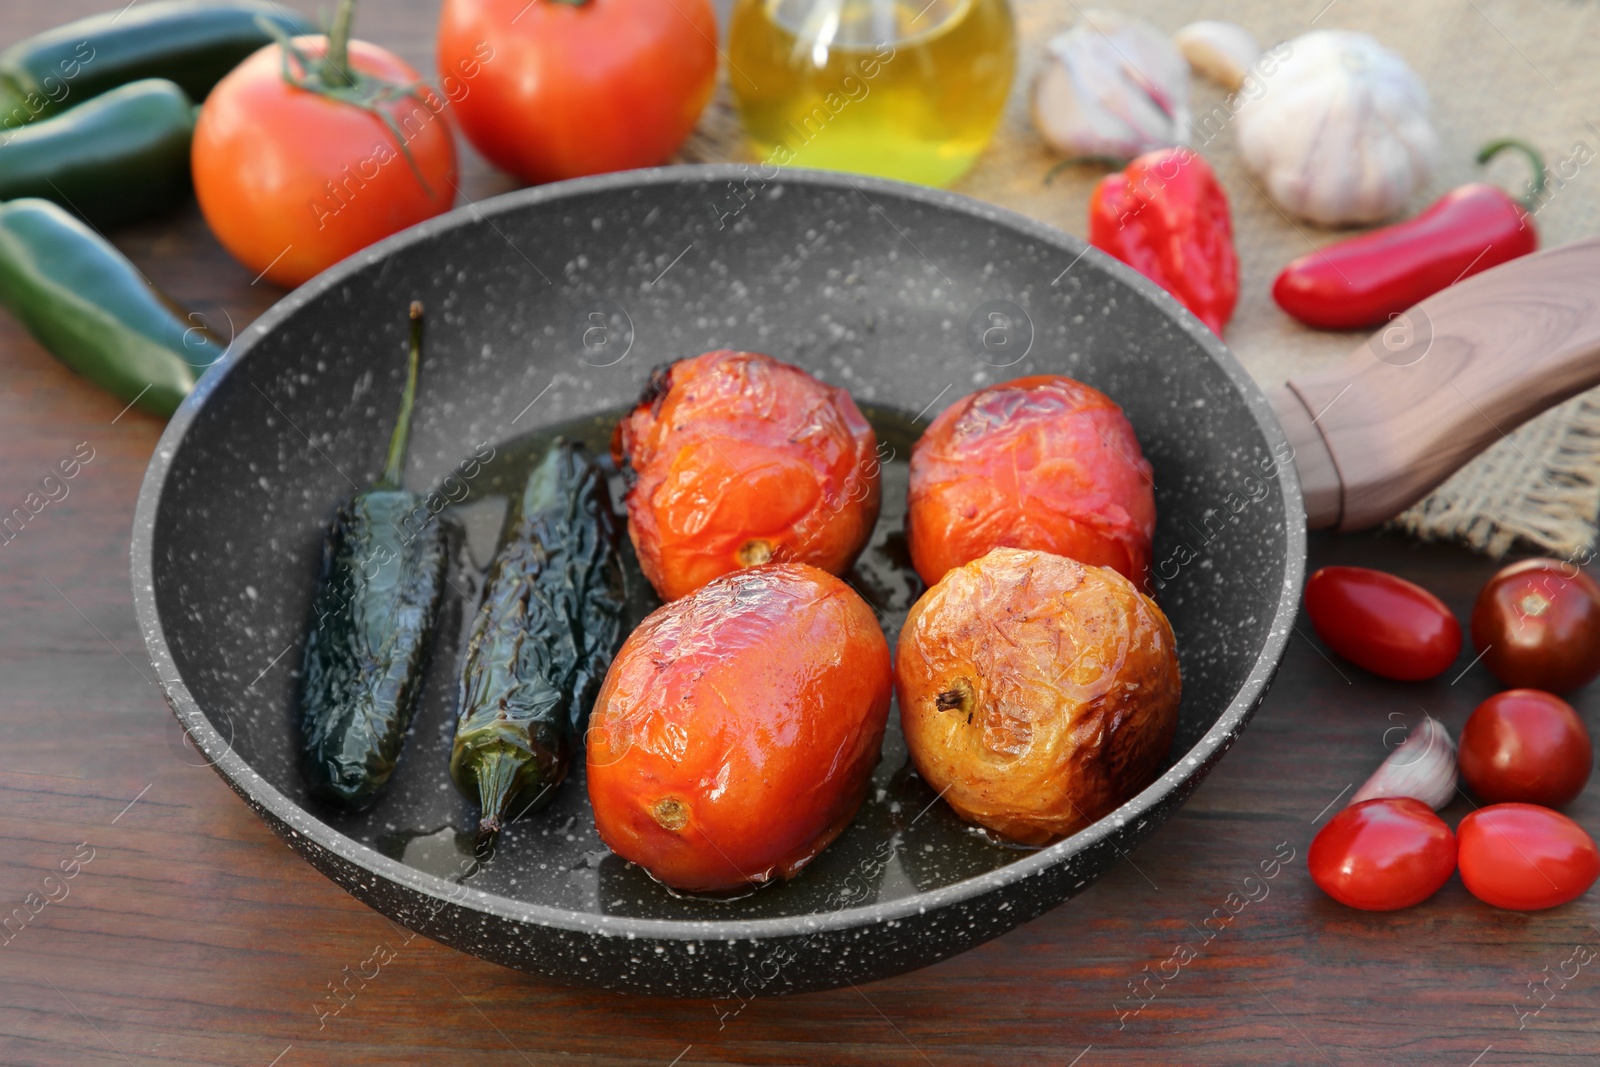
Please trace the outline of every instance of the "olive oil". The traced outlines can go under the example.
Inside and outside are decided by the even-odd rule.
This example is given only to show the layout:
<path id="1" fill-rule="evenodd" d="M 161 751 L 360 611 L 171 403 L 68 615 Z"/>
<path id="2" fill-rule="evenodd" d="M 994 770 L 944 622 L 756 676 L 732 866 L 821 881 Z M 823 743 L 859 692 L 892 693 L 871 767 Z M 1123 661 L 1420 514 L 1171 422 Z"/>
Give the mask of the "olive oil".
<path id="1" fill-rule="evenodd" d="M 1009 93 L 1015 62 L 1015 30 L 1005 0 L 737 0 L 729 29 L 730 76 L 752 146 L 763 164 L 851 171 L 944 186 L 966 171 L 992 136 Z"/>

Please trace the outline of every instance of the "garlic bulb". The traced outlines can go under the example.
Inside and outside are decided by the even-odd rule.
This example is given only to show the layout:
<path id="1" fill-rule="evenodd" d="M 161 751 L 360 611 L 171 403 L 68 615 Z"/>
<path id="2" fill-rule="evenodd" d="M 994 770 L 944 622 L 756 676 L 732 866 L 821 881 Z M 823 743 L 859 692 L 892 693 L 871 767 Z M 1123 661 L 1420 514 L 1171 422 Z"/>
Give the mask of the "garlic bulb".
<path id="1" fill-rule="evenodd" d="M 1422 801 L 1437 810 L 1449 803 L 1457 788 L 1458 772 L 1456 747 L 1445 728 L 1430 716 L 1426 715 L 1420 728 L 1410 733 L 1360 789 L 1353 794 L 1349 803 L 1385 797 L 1411 797 Z"/>
<path id="2" fill-rule="evenodd" d="M 1394 216 L 1429 178 L 1439 140 L 1428 118 L 1429 102 L 1424 86 L 1402 59 L 1363 33 L 1319 29 L 1288 43 L 1288 58 L 1260 72 L 1261 87 L 1242 103 L 1235 120 L 1239 147 L 1246 166 L 1263 180 L 1266 194 L 1286 212 L 1326 225 L 1372 223 Z"/>
<path id="3" fill-rule="evenodd" d="M 1174 34 L 1173 40 L 1193 71 L 1231 91 L 1236 91 L 1242 86 L 1249 71 L 1261 55 L 1260 45 L 1250 32 L 1235 24 L 1213 20 L 1203 20 L 1188 24 Z"/>
<path id="4" fill-rule="evenodd" d="M 1046 141 L 1058 151 L 1071 156 L 1103 156 L 1127 160 L 1152 149 L 1187 143 L 1190 127 L 1187 63 L 1169 38 L 1150 24 L 1114 11 L 1092 9 L 1083 13 L 1082 22 L 1049 42 L 1032 94 L 1033 121 Z"/>

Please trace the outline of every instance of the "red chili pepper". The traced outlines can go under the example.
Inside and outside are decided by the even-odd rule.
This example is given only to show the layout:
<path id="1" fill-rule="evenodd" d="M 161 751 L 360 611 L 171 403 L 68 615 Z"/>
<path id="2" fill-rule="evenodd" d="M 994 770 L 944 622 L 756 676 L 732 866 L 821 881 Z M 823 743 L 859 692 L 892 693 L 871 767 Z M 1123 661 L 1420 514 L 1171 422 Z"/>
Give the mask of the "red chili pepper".
<path id="1" fill-rule="evenodd" d="M 1523 142 L 1507 139 L 1488 144 L 1477 157 L 1480 165 L 1508 147 L 1526 154 L 1535 168 L 1528 199 L 1520 202 L 1499 187 L 1481 182 L 1454 188 L 1413 219 L 1333 244 L 1294 260 L 1280 273 L 1273 286 L 1273 297 L 1283 310 L 1306 325 L 1326 329 L 1357 329 L 1380 325 L 1418 302 L 1464 278 L 1536 250 L 1539 242 L 1530 212 L 1545 188 L 1546 172 L 1539 152 Z"/>
<path id="2" fill-rule="evenodd" d="M 1226 196 L 1206 161 L 1191 149 L 1180 147 L 1154 151 L 1134 159 L 1123 172 L 1106 175 L 1096 186 L 1089 204 L 1090 243 L 1118 258 L 1163 287 L 1220 336 L 1238 300 L 1238 265 Z"/>

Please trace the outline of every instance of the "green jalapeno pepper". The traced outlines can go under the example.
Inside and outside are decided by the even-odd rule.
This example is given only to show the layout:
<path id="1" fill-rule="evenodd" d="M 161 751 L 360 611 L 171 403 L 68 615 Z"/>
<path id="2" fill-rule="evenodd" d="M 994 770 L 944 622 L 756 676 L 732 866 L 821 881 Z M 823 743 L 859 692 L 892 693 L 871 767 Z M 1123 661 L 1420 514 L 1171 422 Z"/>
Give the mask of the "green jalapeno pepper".
<path id="1" fill-rule="evenodd" d="M 192 99 L 199 100 L 244 58 L 274 40 L 263 22 L 289 35 L 318 32 L 309 20 L 274 3 L 246 1 L 194 3 L 177 0 L 150 0 L 75 21 L 17 43 L 0 53 L 0 129 L 12 130 L 128 82 L 156 76 L 176 82 Z"/>
<path id="2" fill-rule="evenodd" d="M 473 624 L 462 673 L 459 712 L 449 771 L 462 791 L 481 805 L 480 836 L 491 837 L 499 831 L 513 799 L 528 795 L 527 809 L 545 805 L 564 778 L 588 713 L 622 636 L 624 580 L 615 519 L 605 476 L 580 445 L 557 439 L 530 477 L 489 574 L 481 606 Z"/>
<path id="3" fill-rule="evenodd" d="M 319 585 L 313 600 L 313 619 L 305 649 L 299 698 L 303 762 L 312 793 L 338 806 L 355 811 L 375 802 L 392 775 L 423 685 L 430 637 L 437 618 L 448 560 L 446 529 L 426 504 L 426 494 L 404 490 L 402 480 L 420 359 L 422 308 L 413 302 L 407 379 L 382 478 L 340 505 L 325 541 Z"/>
<path id="4" fill-rule="evenodd" d="M 0 205 L 0 300 L 44 347 L 67 366 L 131 404 L 161 416 L 169 416 L 191 389 L 203 370 L 223 355 L 227 345 L 145 279 L 135 266 L 86 225 L 55 204 L 40 199 L 23 199 Z"/>
<path id="5" fill-rule="evenodd" d="M 97 227 L 115 226 L 170 210 L 186 200 L 190 187 L 190 144 L 195 122 L 193 105 L 180 87 L 165 79 L 145 79 L 111 90 L 61 114 L 0 135 L 0 201 L 35 196 L 64 205 Z"/>

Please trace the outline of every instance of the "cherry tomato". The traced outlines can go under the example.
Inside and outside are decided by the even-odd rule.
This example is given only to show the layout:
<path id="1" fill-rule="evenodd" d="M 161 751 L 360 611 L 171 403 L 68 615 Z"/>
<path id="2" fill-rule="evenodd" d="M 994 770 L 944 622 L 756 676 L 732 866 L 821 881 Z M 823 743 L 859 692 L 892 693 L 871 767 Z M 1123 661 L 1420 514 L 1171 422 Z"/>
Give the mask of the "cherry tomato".
<path id="1" fill-rule="evenodd" d="M 1427 590 L 1396 576 L 1367 568 L 1332 566 L 1315 571 L 1305 586 L 1305 607 L 1318 636 L 1338 654 L 1370 672 L 1397 680 L 1412 681 L 1435 677 L 1454 663 L 1462 644 L 1461 626 L 1446 605 Z"/>
<path id="2" fill-rule="evenodd" d="M 249 270 L 285 288 L 299 285 L 331 265 L 390 234 L 451 209 L 456 189 L 455 149 L 443 99 L 419 83 L 419 73 L 387 50 L 361 41 L 349 41 L 347 67 L 368 78 L 411 90 L 372 105 L 387 113 L 401 132 L 399 139 L 378 113 L 290 84 L 284 77 L 281 45 L 263 47 L 226 76 L 207 96 L 194 131 L 191 153 L 195 192 L 206 221 L 221 244 Z M 312 69 L 291 58 L 290 67 L 296 77 L 315 77 L 328 47 L 325 37 L 301 37 L 293 42 Z"/>
<path id="3" fill-rule="evenodd" d="M 1354 804 L 1335 815 L 1313 839 L 1307 857 L 1312 878 L 1326 894 L 1349 906 L 1366 910 L 1382 911 L 1406 908 L 1428 898 L 1441 888 L 1456 868 L 1457 844 L 1449 828 L 1426 803 L 1410 798 L 1380 798 Z"/>
<path id="4" fill-rule="evenodd" d="M 718 30 L 709 0 L 444 0 L 438 34 L 438 67 L 464 131 L 474 146 L 493 163 L 531 183 L 664 164 L 693 129 L 715 86 Z"/>
<path id="5" fill-rule="evenodd" d="M 612 450 L 631 482 L 626 498 L 629 533 L 645 575 L 664 600 L 679 597 L 730 571 L 771 561 L 808 563 L 835 574 L 846 573 L 870 537 L 880 506 L 880 467 L 874 433 L 846 391 L 822 383 L 803 370 L 761 354 L 721 350 L 677 362 L 653 375 L 642 401 L 617 424 Z"/>
<path id="6" fill-rule="evenodd" d="M 1043 551 L 1115 570 L 1144 589 L 1156 516 L 1151 466 L 1144 458 L 1131 425 L 1118 406 L 1101 392 L 1065 376 L 1040 374 L 989 386 L 952 404 L 934 420 L 913 448 L 906 524 L 910 554 L 920 576 L 931 587 L 949 571 L 1003 547 Z"/>
<path id="7" fill-rule="evenodd" d="M 1474 896 L 1493 906 L 1513 910 L 1536 910 L 1565 904 L 1586 892 L 1600 874 L 1600 851 L 1591 837 L 1573 820 L 1548 808 L 1522 803 L 1505 803 L 1488 806 L 1469 814 L 1459 825 L 1459 859 L 1463 883 Z"/>
<path id="8" fill-rule="evenodd" d="M 1475 709 L 1461 735 L 1458 763 L 1463 776 L 1476 795 L 1491 803 L 1514 801 L 1557 808 L 1579 796 L 1591 773 L 1593 758 L 1591 738 L 1574 709 L 1558 697 L 1538 690 L 1514 689 L 1491 696 Z"/>
<path id="9" fill-rule="evenodd" d="M 586 746 L 588 788 L 598 832 L 610 848 L 672 887 L 693 891 L 721 891 L 794 875 L 844 830 L 864 798 L 885 730 L 892 688 L 889 648 L 873 611 L 848 585 L 821 570 L 802 564 L 771 564 L 729 574 L 655 611 L 629 637 L 613 662 L 594 705 Z"/>
<path id="10" fill-rule="evenodd" d="M 1494 575 L 1480 593 L 1471 616 L 1471 638 L 1486 667 L 1505 684 L 1563 693 L 1579 688 L 1600 675 L 1600 586 L 1573 565 L 1550 559 L 1531 559 L 1512 564 Z"/>

